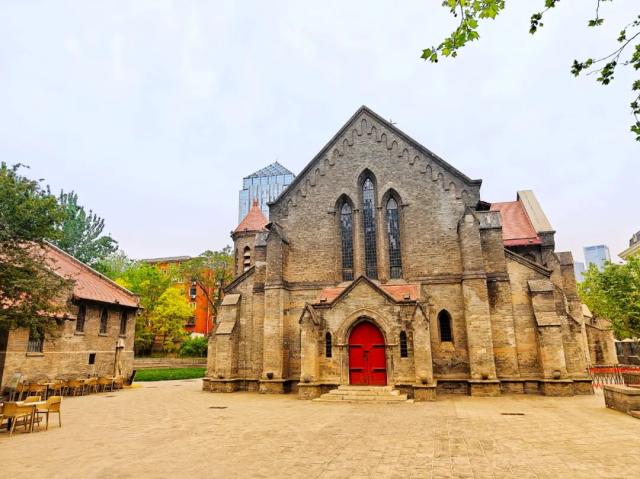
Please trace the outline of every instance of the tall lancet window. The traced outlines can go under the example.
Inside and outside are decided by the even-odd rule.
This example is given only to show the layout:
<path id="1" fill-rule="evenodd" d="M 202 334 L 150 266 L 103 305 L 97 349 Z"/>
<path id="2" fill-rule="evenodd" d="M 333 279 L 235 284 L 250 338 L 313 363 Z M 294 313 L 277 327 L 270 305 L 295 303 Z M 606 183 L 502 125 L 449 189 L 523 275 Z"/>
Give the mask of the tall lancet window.
<path id="1" fill-rule="evenodd" d="M 370 278 L 377 279 L 376 237 L 375 196 L 374 185 L 370 178 L 366 178 L 362 186 L 363 208 L 364 243 L 365 255 L 365 267 L 366 275 Z"/>
<path id="2" fill-rule="evenodd" d="M 342 277 L 343 281 L 349 281 L 353 280 L 353 216 L 351 206 L 345 202 L 342 207 L 340 216 L 341 226 L 342 259 Z"/>
<path id="3" fill-rule="evenodd" d="M 393 198 L 390 198 L 386 205 L 387 213 L 387 225 L 388 235 L 389 253 L 390 275 L 391 278 L 401 278 L 402 276 L 401 254 L 400 239 L 399 218 L 397 201 Z"/>

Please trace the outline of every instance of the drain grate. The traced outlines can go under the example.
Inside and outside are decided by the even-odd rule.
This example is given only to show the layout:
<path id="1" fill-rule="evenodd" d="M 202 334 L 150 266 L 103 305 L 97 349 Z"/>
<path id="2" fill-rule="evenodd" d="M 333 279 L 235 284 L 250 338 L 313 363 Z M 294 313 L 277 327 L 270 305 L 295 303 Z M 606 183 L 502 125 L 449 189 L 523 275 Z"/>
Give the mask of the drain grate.
<path id="1" fill-rule="evenodd" d="M 209 409 L 227 409 L 227 406 L 209 406 Z"/>
<path id="2" fill-rule="evenodd" d="M 524 416 L 525 414 L 526 413 L 516 412 L 502 412 L 501 415 L 516 416 Z"/>

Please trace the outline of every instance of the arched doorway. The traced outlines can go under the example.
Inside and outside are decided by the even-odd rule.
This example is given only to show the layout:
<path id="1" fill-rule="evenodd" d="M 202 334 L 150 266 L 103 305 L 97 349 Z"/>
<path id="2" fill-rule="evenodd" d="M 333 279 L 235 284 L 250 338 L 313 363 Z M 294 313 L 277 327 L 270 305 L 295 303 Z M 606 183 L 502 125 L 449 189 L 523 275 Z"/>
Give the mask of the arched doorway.
<path id="1" fill-rule="evenodd" d="M 374 385 L 383 386 L 387 384 L 386 367 L 385 342 L 382 333 L 378 327 L 369 321 L 363 321 L 355 326 L 351 332 L 349 338 L 349 379 L 351 385 Z"/>

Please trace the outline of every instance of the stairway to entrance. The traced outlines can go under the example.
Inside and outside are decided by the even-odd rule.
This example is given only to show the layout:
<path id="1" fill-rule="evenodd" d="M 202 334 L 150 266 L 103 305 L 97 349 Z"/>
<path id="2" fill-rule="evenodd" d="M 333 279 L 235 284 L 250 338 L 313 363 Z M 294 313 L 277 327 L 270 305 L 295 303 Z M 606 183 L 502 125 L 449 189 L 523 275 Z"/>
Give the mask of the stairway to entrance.
<path id="1" fill-rule="evenodd" d="M 393 389 L 392 386 L 355 386 L 342 385 L 335 389 L 313 400 L 319 402 L 328 402 L 389 403 L 407 402 L 407 394 L 402 394 L 397 390 Z"/>

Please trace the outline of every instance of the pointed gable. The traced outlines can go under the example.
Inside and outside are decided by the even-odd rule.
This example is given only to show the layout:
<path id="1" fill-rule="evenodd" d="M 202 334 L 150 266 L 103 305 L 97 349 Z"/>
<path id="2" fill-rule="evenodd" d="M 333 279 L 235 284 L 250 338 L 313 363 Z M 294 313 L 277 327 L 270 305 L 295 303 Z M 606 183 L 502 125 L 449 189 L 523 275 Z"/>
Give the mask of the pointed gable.
<path id="1" fill-rule="evenodd" d="M 266 219 L 259 206 L 257 200 L 254 200 L 251 208 L 247 214 L 243 219 L 238 226 L 233 232 L 236 233 L 247 231 L 260 231 L 265 230 L 266 225 L 268 224 L 268 220 Z"/>
<path id="2" fill-rule="evenodd" d="M 313 176 L 319 167 L 330 166 L 334 165 L 337 157 L 343 156 L 346 148 L 353 146 L 355 137 L 366 135 L 370 136 L 373 140 L 386 146 L 387 150 L 396 150 L 399 161 L 405 161 L 415 166 L 417 171 L 427 174 L 434 181 L 439 181 L 444 189 L 449 190 L 453 189 L 458 198 L 473 196 L 476 203 L 479 199 L 479 190 L 482 180 L 473 180 L 468 177 L 399 129 L 393 124 L 363 105 L 354 114 L 312 160 L 307 165 L 286 189 L 270 205 L 276 205 L 285 203 L 285 198 L 290 199 L 301 196 L 305 196 L 304 190 L 308 184 L 315 185 L 316 178 Z"/>

